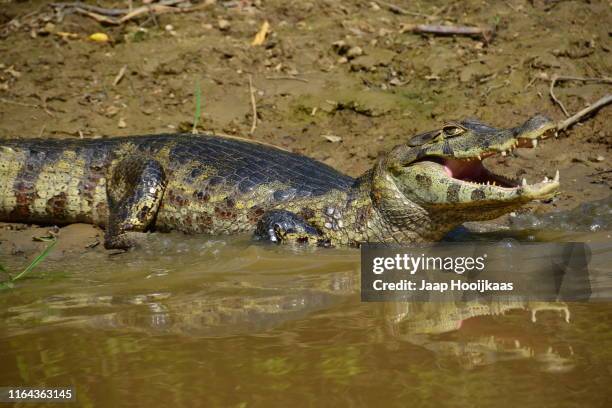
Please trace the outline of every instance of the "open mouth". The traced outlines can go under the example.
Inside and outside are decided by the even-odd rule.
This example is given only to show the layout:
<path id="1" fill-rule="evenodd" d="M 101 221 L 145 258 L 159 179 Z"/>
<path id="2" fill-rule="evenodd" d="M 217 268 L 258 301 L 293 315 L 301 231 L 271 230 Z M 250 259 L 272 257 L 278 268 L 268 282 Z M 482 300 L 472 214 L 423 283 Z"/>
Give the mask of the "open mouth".
<path id="1" fill-rule="evenodd" d="M 515 148 L 534 148 L 538 146 L 538 141 L 550 136 L 551 132 L 545 132 L 537 137 L 516 139 L 504 150 L 491 150 L 485 151 L 474 157 L 460 159 L 444 157 L 427 157 L 422 159 L 440 164 L 443 168 L 447 176 L 459 181 L 478 185 L 493 186 L 500 188 L 517 190 L 522 187 L 547 187 L 551 185 L 559 183 L 559 174 L 558 170 L 552 179 L 545 178 L 541 181 L 530 185 L 524 177 L 520 180 L 514 179 L 492 172 L 484 166 L 483 161 L 488 158 L 499 156 L 508 156 Z"/>
<path id="2" fill-rule="evenodd" d="M 509 188 L 519 187 L 519 182 L 494 173 L 488 170 L 483 164 L 482 160 L 476 158 L 471 160 L 446 159 L 436 160 L 439 164 L 443 165 L 445 171 L 448 176 L 461 181 L 482 185 L 491 185 Z"/>
<path id="3" fill-rule="evenodd" d="M 443 166 L 445 171 L 448 176 L 461 181 L 481 185 L 488 185 L 513 189 L 528 185 L 527 181 L 524 177 L 522 180 L 511 179 L 502 175 L 494 173 L 486 168 L 483 164 L 483 159 L 476 158 L 467 160 L 451 159 L 444 158 L 439 161 L 434 160 Z M 553 179 L 544 178 L 541 183 L 546 183 L 559 182 L 559 172 L 557 171 Z"/>

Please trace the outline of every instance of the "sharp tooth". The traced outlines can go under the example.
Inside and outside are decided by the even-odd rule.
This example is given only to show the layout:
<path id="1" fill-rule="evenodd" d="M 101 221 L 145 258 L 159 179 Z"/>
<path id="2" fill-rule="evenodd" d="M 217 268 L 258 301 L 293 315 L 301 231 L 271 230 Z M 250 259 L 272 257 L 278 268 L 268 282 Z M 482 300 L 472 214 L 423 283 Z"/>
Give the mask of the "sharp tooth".
<path id="1" fill-rule="evenodd" d="M 488 181 L 487 180 L 486 185 L 490 185 L 490 182 Z"/>
<path id="2" fill-rule="evenodd" d="M 507 154 L 507 152 L 506 151 L 502 151 L 501 154 L 501 155 L 505 157 Z"/>
<path id="3" fill-rule="evenodd" d="M 549 180 L 547 176 L 545 176 L 543 181 L 546 182 L 550 181 Z"/>
<path id="4" fill-rule="evenodd" d="M 538 144 L 538 140 L 536 139 L 532 139 L 532 147 L 535 148 L 536 148 Z"/>
<path id="5" fill-rule="evenodd" d="M 480 153 L 478 156 L 478 160 L 482 160 L 481 155 L 480 157 Z"/>
<path id="6" fill-rule="evenodd" d="M 555 182 L 559 182 L 560 174 L 559 175 L 559 170 L 557 170 L 555 174 L 554 179 Z"/>
<path id="7" fill-rule="evenodd" d="M 525 178 L 523 178 L 522 181 L 522 186 L 527 186 L 527 182 Z"/>

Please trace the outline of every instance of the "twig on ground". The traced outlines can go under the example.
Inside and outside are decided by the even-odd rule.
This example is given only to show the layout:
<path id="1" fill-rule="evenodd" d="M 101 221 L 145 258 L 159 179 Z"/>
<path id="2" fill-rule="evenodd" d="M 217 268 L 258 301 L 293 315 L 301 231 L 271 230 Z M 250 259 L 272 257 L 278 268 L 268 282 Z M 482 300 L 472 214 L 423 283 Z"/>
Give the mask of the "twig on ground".
<path id="1" fill-rule="evenodd" d="M 41 11 L 47 6 L 44 4 L 36 10 L 28 13 L 22 16 L 15 17 L 7 22 L 0 25 L 0 37 L 6 36 L 11 25 L 16 26 L 14 25 L 20 26 L 20 21 L 23 22 L 31 18 L 34 18 L 41 13 Z"/>
<path id="2" fill-rule="evenodd" d="M 518 9 L 511 4 L 510 3 L 509 1 L 504 0 L 504 3 L 515 12 L 519 13 L 519 9 Z"/>
<path id="3" fill-rule="evenodd" d="M 588 175 L 589 177 L 602 175 L 605 174 L 612 173 L 612 170 L 604 170 L 599 172 L 593 173 Z"/>
<path id="4" fill-rule="evenodd" d="M 582 77 L 568 76 L 564 76 L 552 75 L 551 81 L 549 89 L 549 93 L 551 98 L 555 103 L 559 105 L 566 117 L 569 117 L 570 115 L 565 107 L 562 102 L 558 99 L 554 93 L 554 88 L 557 82 L 566 81 L 571 81 L 594 82 L 605 83 L 612 84 L 612 78 L 604 78 Z"/>
<path id="5" fill-rule="evenodd" d="M 559 105 L 566 117 L 570 116 L 568 112 L 562 102 L 558 99 L 554 93 L 554 87 L 558 79 L 559 78 L 555 75 L 554 75 L 551 80 L 549 90 L 549 94 L 552 100 L 558 105 Z"/>
<path id="6" fill-rule="evenodd" d="M 308 80 L 303 78 L 292 76 L 268 76 L 264 78 L 268 80 L 294 80 L 306 83 L 308 83 Z"/>
<path id="7" fill-rule="evenodd" d="M 254 90 L 252 83 L 252 76 L 249 74 L 248 76 L 250 96 L 252 108 L 252 123 L 250 131 L 250 134 L 253 134 L 256 128 L 257 124 L 257 111 L 255 95 Z"/>
<path id="8" fill-rule="evenodd" d="M 131 9 L 105 8 L 101 7 L 87 4 L 80 2 L 74 2 L 70 3 L 62 2 L 60 3 L 52 3 L 49 5 L 53 8 L 64 9 L 77 8 L 85 11 L 89 11 L 100 15 L 111 16 L 121 16 L 127 14 Z"/>
<path id="9" fill-rule="evenodd" d="M 103 8 L 86 4 L 80 2 L 70 3 L 52 3 L 51 7 L 60 11 L 73 12 L 87 16 L 94 19 L 99 22 L 114 25 L 119 25 L 144 14 L 149 14 L 154 15 L 168 13 L 183 13 L 195 11 L 208 7 L 211 3 L 205 2 L 205 3 L 189 7 L 179 7 L 178 5 L 185 2 L 187 0 L 165 0 L 158 3 L 152 4 L 148 4 L 132 9 L 113 9 Z"/>
<path id="10" fill-rule="evenodd" d="M 594 77 L 586 77 L 566 76 L 557 76 L 556 78 L 557 82 L 564 81 L 575 81 L 592 82 L 603 83 L 612 84 L 612 78 L 606 77 L 600 77 L 602 78 Z"/>
<path id="11" fill-rule="evenodd" d="M 421 13 L 408 11 L 401 7 L 394 4 L 382 1 L 378 1 L 378 3 L 382 5 L 392 12 L 396 14 L 403 15 L 411 15 L 425 17 L 432 17 Z"/>
<path id="12" fill-rule="evenodd" d="M 123 65 L 121 69 L 120 69 L 113 82 L 113 86 L 117 86 L 124 76 L 127 68 L 127 65 Z"/>
<path id="13" fill-rule="evenodd" d="M 494 35 L 494 29 L 490 27 L 475 27 L 463 26 L 441 25 L 413 24 L 407 24 L 402 27 L 401 32 L 408 32 L 439 35 L 459 35 L 480 38 L 486 43 L 490 43 Z"/>
<path id="14" fill-rule="evenodd" d="M 4 98 L 0 98 L 0 102 L 7 104 L 15 105 L 17 106 L 28 107 L 37 109 L 41 109 L 50 116 L 54 117 L 53 113 L 49 111 L 46 107 L 47 106 L 43 106 L 36 104 L 32 104 L 15 101 L 12 101 Z"/>
<path id="15" fill-rule="evenodd" d="M 4 98 L 0 98 L 0 102 L 19 106 L 35 108 L 39 109 L 41 108 L 39 105 L 35 104 L 31 104 L 14 101 L 9 100 Z"/>
<path id="16" fill-rule="evenodd" d="M 508 80 L 504 80 L 501 84 L 493 85 L 489 86 L 485 91 L 484 94 L 485 96 L 489 94 L 493 90 L 501 88 L 506 87 L 510 84 L 510 81 Z"/>
<path id="17" fill-rule="evenodd" d="M 534 84 L 539 78 L 536 76 L 532 78 L 525 87 L 524 90 L 526 90 Z"/>
<path id="18" fill-rule="evenodd" d="M 44 112 L 48 114 L 51 117 L 55 117 L 55 115 L 48 109 L 47 102 L 47 97 L 39 94 L 35 94 L 39 99 L 41 102 L 40 108 L 44 110 Z"/>
<path id="19" fill-rule="evenodd" d="M 589 106 L 570 117 L 562 121 L 557 124 L 557 132 L 562 131 L 566 129 L 582 119 L 584 117 L 608 104 L 612 103 L 612 94 L 608 94 Z"/>

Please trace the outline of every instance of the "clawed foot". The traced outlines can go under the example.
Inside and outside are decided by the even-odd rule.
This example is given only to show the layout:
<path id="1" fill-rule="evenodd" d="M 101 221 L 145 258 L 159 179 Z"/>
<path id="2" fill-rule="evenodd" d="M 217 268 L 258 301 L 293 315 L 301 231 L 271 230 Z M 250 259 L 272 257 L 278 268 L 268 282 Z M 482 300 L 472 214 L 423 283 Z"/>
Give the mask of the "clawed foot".
<path id="1" fill-rule="evenodd" d="M 294 213 L 282 210 L 277 210 L 265 214 L 259 222 L 254 235 L 256 239 L 267 241 L 278 244 L 283 243 L 314 244 L 322 244 L 321 233 L 301 217 Z"/>

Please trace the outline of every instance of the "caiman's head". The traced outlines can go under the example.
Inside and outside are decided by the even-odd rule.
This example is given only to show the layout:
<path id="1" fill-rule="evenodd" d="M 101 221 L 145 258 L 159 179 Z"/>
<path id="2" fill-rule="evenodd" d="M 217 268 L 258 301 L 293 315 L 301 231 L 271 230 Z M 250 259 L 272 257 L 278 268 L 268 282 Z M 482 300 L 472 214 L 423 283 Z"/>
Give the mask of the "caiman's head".
<path id="1" fill-rule="evenodd" d="M 430 216 L 444 217 L 441 223 L 456 224 L 466 221 L 493 219 L 532 200 L 549 198 L 555 194 L 559 187 L 558 171 L 553 179 L 545 179 L 539 183 L 528 184 L 524 178 L 519 182 L 494 173 L 485 167 L 484 162 L 488 159 L 499 155 L 506 156 L 516 148 L 532 148 L 537 146 L 538 140 L 548 136 L 554 131 L 554 124 L 545 116 L 535 116 L 520 126 L 508 129 L 501 129 L 490 126 L 473 119 L 447 123 L 438 129 L 415 136 L 406 144 L 395 147 L 388 155 L 379 160 L 374 171 L 373 184 L 373 197 L 381 206 L 390 210 L 397 218 L 404 211 L 399 201 L 418 206 Z"/>

